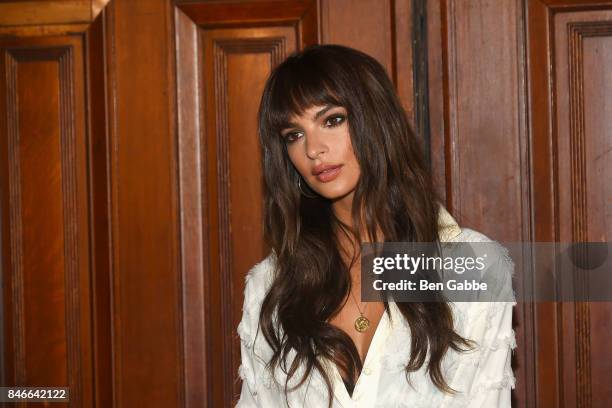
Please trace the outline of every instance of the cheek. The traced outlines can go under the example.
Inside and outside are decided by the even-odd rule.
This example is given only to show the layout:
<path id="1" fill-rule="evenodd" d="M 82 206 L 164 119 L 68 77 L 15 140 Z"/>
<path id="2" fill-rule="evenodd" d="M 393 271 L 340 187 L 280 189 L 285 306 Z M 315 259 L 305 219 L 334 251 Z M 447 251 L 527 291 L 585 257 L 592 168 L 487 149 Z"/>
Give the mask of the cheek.
<path id="1" fill-rule="evenodd" d="M 353 187 L 358 183 L 360 176 L 360 168 L 356 160 L 352 161 L 354 162 L 351 162 L 350 182 Z"/>

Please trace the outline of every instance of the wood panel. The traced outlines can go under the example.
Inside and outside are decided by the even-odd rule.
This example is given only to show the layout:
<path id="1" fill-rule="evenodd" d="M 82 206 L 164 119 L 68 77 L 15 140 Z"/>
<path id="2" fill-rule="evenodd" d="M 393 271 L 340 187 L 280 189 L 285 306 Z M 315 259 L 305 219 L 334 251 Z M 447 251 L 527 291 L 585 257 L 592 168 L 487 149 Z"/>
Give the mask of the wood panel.
<path id="1" fill-rule="evenodd" d="M 394 65 L 393 32 L 393 19 L 395 11 L 391 0 L 321 0 L 321 16 L 322 42 L 347 45 L 362 50 L 377 59 L 386 69 L 389 74 L 393 74 L 395 69 Z M 351 12 L 347 12 L 350 8 Z"/>
<path id="2" fill-rule="evenodd" d="M 30 39 L 0 39 L 0 53 L 3 63 L 0 68 L 1 127 L 2 180 L 3 236 L 4 331 L 6 364 L 4 383 L 13 385 L 70 386 L 73 406 L 84 406 L 93 404 L 93 385 L 91 313 L 90 227 L 89 222 L 87 135 L 85 126 L 84 55 L 82 38 L 65 36 Z"/>
<path id="3" fill-rule="evenodd" d="M 240 361 L 239 340 L 235 330 L 241 318 L 245 273 L 257 262 L 267 255 L 268 250 L 263 246 L 261 157 L 257 132 L 257 110 L 265 81 L 272 68 L 293 51 L 318 41 L 317 6 L 316 1 L 253 2 L 212 4 L 203 2 L 179 4 L 175 12 L 177 51 L 179 146 L 184 303 L 185 369 L 186 405 L 191 406 L 231 406 L 238 400 L 241 384 L 237 372 Z"/>
<path id="4" fill-rule="evenodd" d="M 612 92 L 609 66 L 612 53 L 612 2 L 562 1 L 534 2 L 529 4 L 530 105 L 534 176 L 538 183 L 538 191 L 533 192 L 537 219 L 536 239 L 546 241 L 573 242 L 607 242 L 611 234 L 610 207 L 612 200 L 609 183 L 612 173 L 606 159 L 612 149 L 612 135 L 609 130 L 609 119 L 612 115 Z M 608 379 L 612 373 L 612 366 L 606 356 L 609 351 L 609 339 L 612 332 L 612 307 L 610 303 L 566 302 L 538 305 L 536 314 L 537 378 L 537 403 L 544 406 L 601 407 L 609 405 L 612 394 Z M 577 295 L 588 290 L 588 282 L 577 275 L 573 289 Z M 537 281 L 548 279 L 542 275 Z"/>
<path id="5" fill-rule="evenodd" d="M 86 42 L 86 74 L 87 115 L 88 173 L 90 210 L 91 246 L 91 272 L 92 276 L 91 295 L 93 323 L 92 327 L 94 354 L 93 358 L 95 407 L 113 407 L 112 332 L 111 276 L 113 272 L 111 258 L 112 247 L 110 225 L 109 137 L 110 117 L 107 96 L 110 92 L 106 78 L 107 66 L 108 43 L 104 40 L 107 20 L 106 11 L 102 11 L 96 20 L 92 22 L 84 37 Z"/>
<path id="6" fill-rule="evenodd" d="M 426 6 L 426 22 L 428 83 L 427 90 L 428 95 L 429 149 L 429 159 L 434 185 L 438 194 L 444 199 L 446 198 L 446 168 L 445 119 L 445 73 L 444 64 L 446 60 L 442 58 L 447 54 L 443 50 L 443 40 L 447 35 L 441 30 L 446 28 L 445 17 L 442 13 L 442 1 L 427 1 Z"/>
<path id="7" fill-rule="evenodd" d="M 103 10 L 108 0 L 54 0 L 50 1 L 4 1 L 0 3 L 0 35 L 10 46 L 44 54 L 48 48 L 66 50 L 63 68 L 52 83 L 50 74 L 22 85 L 22 92 L 33 96 L 24 103 L 41 103 L 28 109 L 35 113 L 53 109 L 53 91 L 61 96 L 60 100 L 73 100 L 72 105 L 63 104 L 57 132 L 73 131 L 64 138 L 76 146 L 59 160 L 52 144 L 36 146 L 39 150 L 45 148 L 49 154 L 35 156 L 40 163 L 53 164 L 53 173 L 30 173 L 16 181 L 28 186 L 28 206 L 36 196 L 50 203 L 48 215 L 59 217 L 54 209 L 62 210 L 62 231 L 56 218 L 39 216 L 32 221 L 56 227 L 47 234 L 38 234 L 36 240 L 49 240 L 68 266 L 78 261 L 78 267 L 65 267 L 67 280 L 58 280 L 60 258 L 54 260 L 52 274 L 36 268 L 36 274 L 29 273 L 28 291 L 33 278 L 44 283 L 43 277 L 55 285 L 49 293 L 55 303 L 65 304 L 65 310 L 49 308 L 29 297 L 30 314 L 42 307 L 41 319 L 51 312 L 56 320 L 67 315 L 64 347 L 60 338 L 55 341 L 56 349 L 45 365 L 15 361 L 6 343 L 7 374 L 15 370 L 62 380 L 61 367 L 66 367 L 66 377 L 71 389 L 71 406 L 127 407 L 144 405 L 165 407 L 184 405 L 181 308 L 175 131 L 174 68 L 172 4 L 165 0 L 112 2 Z M 58 195 L 57 181 L 62 181 L 62 194 L 72 191 L 64 188 L 71 179 L 78 187 L 76 204 Z M 3 260 L 11 247 L 8 243 L 14 232 L 2 221 Z M 13 300 L 5 295 L 6 329 L 12 330 Z M 37 340 L 30 336 L 31 345 L 46 345 L 47 341 L 39 329 Z M 62 177 L 53 183 L 45 183 L 57 170 L 59 165 Z M 24 264 L 30 268 L 46 261 L 30 258 Z M 30 218 L 44 211 L 40 205 L 27 213 Z M 11 202 L 11 211 L 15 205 L 8 195 L 2 195 L 3 203 Z M 3 220 L 8 219 L 8 205 L 3 205 Z M 9 180 L 8 167 L 3 169 L 3 179 Z M 52 142 L 55 134 L 45 131 Z M 34 236 L 28 231 L 28 244 Z M 11 382 L 8 374 L 2 384 Z M 41 72 L 50 71 L 48 63 Z M 13 120 L 21 120 L 18 111 Z M 74 221 L 74 212 L 80 216 Z"/>
<path id="8" fill-rule="evenodd" d="M 0 195 L 3 211 L 0 218 L 3 265 L 4 300 L 3 349 L 2 385 L 43 386 L 70 386 L 70 406 L 112 406 L 111 342 L 109 276 L 110 260 L 107 163 L 107 120 L 105 68 L 106 63 L 104 7 L 109 0 L 40 2 L 5 1 L 0 4 L 0 46 L 2 58 L 0 118 L 1 174 Z"/>
<path id="9" fill-rule="evenodd" d="M 30 26 L 41 26 L 53 24 L 64 24 L 90 23 L 94 21 L 110 0 L 55 0 L 51 1 L 37 0 L 3 0 L 0 4 L 0 26 L 13 26 L 17 27 Z"/>
<path id="10" fill-rule="evenodd" d="M 520 124 L 518 120 L 521 111 L 520 80 L 517 29 L 520 16 L 519 3 L 513 0 L 497 1 L 459 2 L 451 0 L 445 2 L 446 45 L 447 105 L 446 136 L 449 147 L 450 162 L 447 175 L 447 201 L 451 203 L 455 215 L 460 218 L 465 226 L 475 225 L 491 219 L 521 219 L 521 196 L 523 180 L 519 177 L 522 154 L 517 138 L 521 136 Z M 518 238 L 522 236 L 521 226 L 488 222 L 483 232 L 501 238 Z M 504 152 L 504 161 L 484 160 L 486 152 Z M 498 206 L 498 196 L 490 195 L 492 190 L 510 202 Z M 476 18 L 480 24 L 465 24 Z"/>
<path id="11" fill-rule="evenodd" d="M 556 161 L 554 169 L 554 187 L 558 211 L 557 230 L 558 239 L 563 242 L 608 242 L 612 234 L 610 207 L 612 196 L 609 185 L 612 178 L 612 170 L 608 164 L 612 147 L 612 136 L 609 121 L 612 116 L 612 91 L 609 65 L 612 61 L 612 3 L 608 10 L 558 12 L 554 14 L 552 31 L 554 35 L 554 71 L 556 111 L 552 137 Z M 561 305 L 560 318 L 565 335 L 560 338 L 560 348 L 563 352 L 561 363 L 563 386 L 563 400 L 566 406 L 589 407 L 605 407 L 612 399 L 612 388 L 608 380 L 612 372 L 612 365 L 607 358 L 599 358 L 609 350 L 609 339 L 612 335 L 612 304 L 577 302 Z M 576 293 L 588 293 L 588 283 L 585 276 L 579 276 L 573 288 Z"/>
<path id="12" fill-rule="evenodd" d="M 112 246 L 112 318 L 114 407 L 171 407 L 184 405 L 183 368 L 180 261 L 178 219 L 178 194 L 176 156 L 176 106 L 174 88 L 174 49 L 171 2 L 164 0 L 112 1 L 107 8 L 109 20 L 107 30 L 109 49 L 107 57 L 109 89 L 109 163 Z"/>

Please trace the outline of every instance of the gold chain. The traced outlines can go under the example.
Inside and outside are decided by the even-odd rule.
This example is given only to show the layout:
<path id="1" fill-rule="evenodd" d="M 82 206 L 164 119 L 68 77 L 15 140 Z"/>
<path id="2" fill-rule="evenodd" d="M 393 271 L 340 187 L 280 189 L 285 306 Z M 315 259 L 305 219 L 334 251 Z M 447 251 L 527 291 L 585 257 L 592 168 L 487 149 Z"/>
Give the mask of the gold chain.
<path id="1" fill-rule="evenodd" d="M 350 294 L 354 301 L 360 314 L 360 316 L 355 320 L 354 324 L 355 330 L 356 330 L 361 333 L 365 332 L 369 327 L 370 325 L 370 320 L 365 317 L 363 312 L 362 312 L 356 299 L 352 291 L 350 291 Z"/>

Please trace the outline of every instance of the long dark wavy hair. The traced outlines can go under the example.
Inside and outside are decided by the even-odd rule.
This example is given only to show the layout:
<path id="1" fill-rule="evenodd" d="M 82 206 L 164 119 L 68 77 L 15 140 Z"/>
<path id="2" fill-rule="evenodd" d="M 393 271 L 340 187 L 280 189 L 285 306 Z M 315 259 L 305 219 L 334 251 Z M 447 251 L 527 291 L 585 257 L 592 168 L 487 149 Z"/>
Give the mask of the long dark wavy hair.
<path id="1" fill-rule="evenodd" d="M 287 394 L 289 381 L 303 363 L 305 370 L 294 389 L 301 386 L 313 370 L 318 370 L 327 385 L 330 407 L 333 399 L 333 383 L 318 357 L 332 361 L 352 380 L 363 367 L 355 344 L 345 332 L 329 323 L 347 301 L 351 285 L 349 270 L 356 258 L 348 266 L 342 259 L 338 231 L 342 232 L 354 242 L 361 243 L 360 231 L 366 231 L 374 242 L 378 242 L 377 226 L 382 233 L 385 242 L 438 242 L 438 214 L 440 198 L 436 195 L 424 157 L 422 144 L 411 129 L 393 86 L 383 67 L 373 58 L 359 51 L 339 45 L 316 45 L 290 56 L 273 70 L 266 83 L 261 100 L 258 121 L 263 160 L 264 190 L 264 235 L 276 258 L 274 280 L 263 301 L 259 321 L 261 331 L 274 353 L 267 369 L 280 366 L 287 375 L 284 389 Z M 360 177 L 354 193 L 351 225 L 343 224 L 334 214 L 330 200 L 318 195 L 302 182 L 302 189 L 308 189 L 310 197 L 301 194 L 297 184 L 299 175 L 288 157 L 285 142 L 280 133 L 293 115 L 301 115 L 307 108 L 329 104 L 346 108 L 350 135 L 354 152 L 360 167 Z M 405 368 L 406 375 L 421 368 L 429 356 L 427 370 L 433 383 L 443 392 L 454 392 L 446 382 L 441 369 L 442 358 L 449 349 L 463 351 L 472 345 L 455 331 L 450 306 L 443 302 L 396 303 L 410 328 L 412 339 L 409 359 Z M 287 358 L 291 348 L 296 354 L 290 365 Z M 384 301 L 385 311 L 390 315 L 389 304 Z"/>

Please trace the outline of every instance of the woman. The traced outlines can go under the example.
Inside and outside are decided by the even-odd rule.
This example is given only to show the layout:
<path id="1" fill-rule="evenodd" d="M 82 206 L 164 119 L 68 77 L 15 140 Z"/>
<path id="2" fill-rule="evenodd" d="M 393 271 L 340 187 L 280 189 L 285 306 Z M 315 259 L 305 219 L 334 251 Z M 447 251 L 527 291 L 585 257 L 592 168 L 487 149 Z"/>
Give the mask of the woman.
<path id="1" fill-rule="evenodd" d="M 510 366 L 511 349 L 515 347 L 512 325 L 512 302 L 470 303 L 432 302 L 360 302 L 360 242 L 404 242 L 491 241 L 485 236 L 470 229 L 461 229 L 436 196 L 419 141 L 410 130 L 405 114 L 382 65 L 359 51 L 336 45 L 313 46 L 288 58 L 273 71 L 265 86 L 259 112 L 259 131 L 263 152 L 265 212 L 265 237 L 272 249 L 271 255 L 248 271 L 242 319 L 237 330 L 241 340 L 242 363 L 238 372 L 243 381 L 238 407 L 451 407 L 510 407 L 510 390 L 515 383 Z M 492 260 L 510 276 L 513 268 L 502 246 Z"/>

